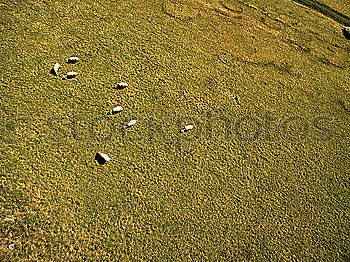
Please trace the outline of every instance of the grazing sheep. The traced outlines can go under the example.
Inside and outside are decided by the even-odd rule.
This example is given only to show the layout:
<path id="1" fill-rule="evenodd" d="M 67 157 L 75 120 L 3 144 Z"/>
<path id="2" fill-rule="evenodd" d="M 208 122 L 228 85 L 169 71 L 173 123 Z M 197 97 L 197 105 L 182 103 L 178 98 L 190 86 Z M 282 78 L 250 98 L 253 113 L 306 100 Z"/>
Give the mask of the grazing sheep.
<path id="1" fill-rule="evenodd" d="M 108 162 L 114 160 L 112 159 L 108 156 L 108 155 L 104 153 L 98 152 L 97 154 L 96 152 L 95 159 L 100 165 L 102 165 Z"/>
<path id="2" fill-rule="evenodd" d="M 51 68 L 51 72 L 54 76 L 58 76 L 59 68 L 60 70 L 61 66 L 59 63 L 55 63 L 52 69 Z"/>
<path id="3" fill-rule="evenodd" d="M 122 111 L 124 109 L 120 106 L 116 106 L 118 107 L 114 107 L 111 112 L 107 113 L 107 115 L 113 115 L 118 113 Z"/>
<path id="4" fill-rule="evenodd" d="M 191 125 L 186 125 L 184 128 L 179 131 L 179 133 L 183 133 L 193 129 L 194 127 L 194 126 L 190 124 Z"/>
<path id="5" fill-rule="evenodd" d="M 128 128 L 136 124 L 137 120 L 131 120 L 128 124 L 122 127 L 124 129 Z"/>
<path id="6" fill-rule="evenodd" d="M 63 79 L 63 80 L 75 78 L 78 74 L 79 73 L 73 72 L 68 72 L 64 78 Z"/>
<path id="7" fill-rule="evenodd" d="M 120 82 L 122 83 L 118 83 L 114 88 L 115 89 L 123 89 L 129 86 L 128 85 L 128 84 L 124 82 Z"/>
<path id="8" fill-rule="evenodd" d="M 346 27 L 342 29 L 343 34 L 346 39 L 350 40 L 350 27 Z"/>
<path id="9" fill-rule="evenodd" d="M 67 62 L 71 64 L 73 64 L 78 62 L 81 60 L 77 57 L 69 57 L 68 61 Z"/>

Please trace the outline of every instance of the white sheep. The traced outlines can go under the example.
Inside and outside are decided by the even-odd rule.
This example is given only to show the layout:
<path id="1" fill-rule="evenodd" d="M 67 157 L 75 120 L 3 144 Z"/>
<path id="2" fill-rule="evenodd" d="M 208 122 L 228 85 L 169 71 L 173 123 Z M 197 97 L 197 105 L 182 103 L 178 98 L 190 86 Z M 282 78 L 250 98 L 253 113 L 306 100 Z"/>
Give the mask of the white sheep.
<path id="1" fill-rule="evenodd" d="M 52 69 L 51 68 L 51 73 L 56 76 L 58 76 L 59 68 L 60 70 L 61 66 L 59 63 L 55 63 Z"/>
<path id="2" fill-rule="evenodd" d="M 63 80 L 75 78 L 78 74 L 77 72 L 68 72 L 64 78 L 63 79 Z"/>
<path id="3" fill-rule="evenodd" d="M 120 82 L 122 83 L 118 83 L 114 88 L 115 89 L 123 89 L 129 86 L 128 85 L 128 84 L 124 82 Z"/>
<path id="4" fill-rule="evenodd" d="M 69 57 L 67 62 L 72 64 L 75 63 L 79 62 L 80 61 L 79 57 Z"/>
<path id="5" fill-rule="evenodd" d="M 113 115 L 118 113 L 122 111 L 124 109 L 120 106 L 116 106 L 118 107 L 114 107 L 111 112 L 108 113 L 108 115 Z"/>
<path id="6" fill-rule="evenodd" d="M 183 133 L 193 129 L 195 127 L 191 124 L 188 124 L 190 125 L 186 125 L 182 130 L 181 128 L 180 133 Z"/>
<path id="7" fill-rule="evenodd" d="M 128 128 L 136 124 L 137 120 L 131 120 L 128 124 L 122 127 L 124 129 Z"/>
<path id="8" fill-rule="evenodd" d="M 98 163 L 102 165 L 108 162 L 114 160 L 112 159 L 108 156 L 108 155 L 104 153 L 98 152 L 97 154 L 96 152 L 95 159 Z"/>

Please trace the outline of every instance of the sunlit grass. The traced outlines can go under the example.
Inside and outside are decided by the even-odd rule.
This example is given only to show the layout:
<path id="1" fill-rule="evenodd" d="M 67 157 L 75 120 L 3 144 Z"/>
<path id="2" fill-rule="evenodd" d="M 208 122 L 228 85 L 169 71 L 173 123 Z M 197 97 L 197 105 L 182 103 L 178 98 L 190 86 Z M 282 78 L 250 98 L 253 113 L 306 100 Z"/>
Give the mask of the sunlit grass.
<path id="1" fill-rule="evenodd" d="M 1 100 L 0 128 L 1 150 L 0 259 L 31 261 L 104 261 L 123 260 L 127 261 L 158 260 L 182 261 L 281 260 L 347 260 L 349 243 L 348 197 L 349 113 L 343 105 L 349 102 L 349 42 L 340 34 L 342 26 L 316 12 L 303 8 L 288 1 L 222 1 L 184 1 L 79 1 L 73 4 L 69 1 L 17 1 L 5 1 L 1 6 L 0 96 Z M 94 159 L 96 152 L 105 152 L 115 160 L 100 167 Z M 54 63 L 63 65 L 58 78 L 49 73 Z M 113 117 L 106 114 L 116 105 L 125 109 Z M 69 70 L 80 74 L 72 80 L 61 80 Z M 74 65 L 65 63 L 70 56 L 77 56 L 82 60 Z M 118 82 L 126 82 L 130 85 L 124 90 L 112 89 Z M 178 133 L 186 124 L 194 124 L 194 129 L 184 133 Z M 134 127 L 121 130 L 132 119 L 138 119 Z M 315 122 L 320 115 L 324 120 Z"/>

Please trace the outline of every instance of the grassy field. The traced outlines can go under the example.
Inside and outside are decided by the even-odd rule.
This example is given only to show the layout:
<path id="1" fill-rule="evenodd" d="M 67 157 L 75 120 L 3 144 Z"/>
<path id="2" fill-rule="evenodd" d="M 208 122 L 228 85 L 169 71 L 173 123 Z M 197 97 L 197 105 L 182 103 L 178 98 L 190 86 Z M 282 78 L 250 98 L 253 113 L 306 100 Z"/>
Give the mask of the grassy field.
<path id="1" fill-rule="evenodd" d="M 345 261 L 350 259 L 349 227 L 350 99 L 350 43 L 341 33 L 342 25 L 314 10 L 286 0 L 204 0 L 104 1 L 100 0 L 56 1 L 32 0 L 14 1 L 2 0 L 0 6 L 0 98 L 0 261 Z M 109 154 L 115 161 L 99 166 L 93 158 L 98 151 Z M 350 15 L 340 0 L 321 1 L 346 16 Z M 63 65 L 58 78 L 49 73 L 55 62 Z M 105 116 L 114 106 L 122 106 L 125 111 L 113 116 Z M 61 80 L 68 71 L 78 71 L 78 77 L 70 80 Z M 124 130 L 120 128 L 131 119 L 139 120 L 134 127 Z M 187 124 L 195 124 L 194 130 L 181 134 L 177 132 Z M 130 86 L 123 90 L 112 89 L 119 82 L 127 82 Z M 71 56 L 78 56 L 82 60 L 76 64 L 64 63 Z"/>

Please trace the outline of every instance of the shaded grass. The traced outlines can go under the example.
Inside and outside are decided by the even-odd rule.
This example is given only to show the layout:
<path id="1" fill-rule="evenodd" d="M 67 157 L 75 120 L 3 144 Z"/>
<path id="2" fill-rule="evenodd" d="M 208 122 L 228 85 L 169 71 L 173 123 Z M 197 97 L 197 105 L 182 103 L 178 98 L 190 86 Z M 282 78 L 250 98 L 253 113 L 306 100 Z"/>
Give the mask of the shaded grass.
<path id="1" fill-rule="evenodd" d="M 320 2 L 312 0 L 295 0 L 295 2 L 296 2 L 311 8 L 334 20 L 339 23 L 343 24 L 345 26 L 349 26 L 350 24 L 350 17 L 347 16 L 343 14 Z"/>

